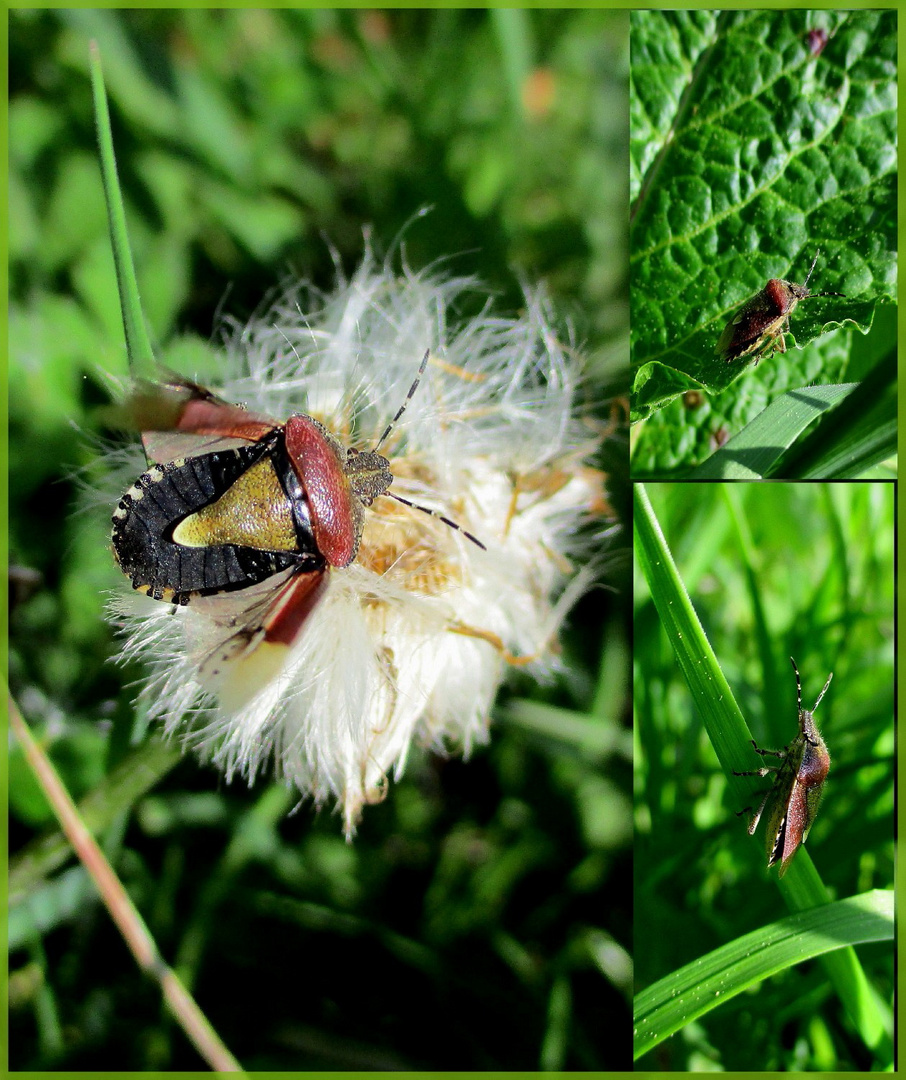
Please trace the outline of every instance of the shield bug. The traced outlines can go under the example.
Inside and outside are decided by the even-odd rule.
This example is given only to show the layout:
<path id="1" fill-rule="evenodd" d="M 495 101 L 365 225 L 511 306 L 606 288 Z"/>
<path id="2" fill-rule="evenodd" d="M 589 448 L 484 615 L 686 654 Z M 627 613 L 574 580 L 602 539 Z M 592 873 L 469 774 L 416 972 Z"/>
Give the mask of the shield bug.
<path id="1" fill-rule="evenodd" d="M 389 461 L 378 452 L 413 396 L 430 357 L 426 352 L 407 396 L 373 450 L 348 449 L 315 418 L 298 413 L 282 423 L 221 400 L 201 386 L 176 378 L 166 383 L 140 385 L 123 409 L 140 432 L 150 466 L 126 492 L 113 513 L 112 544 L 115 558 L 135 589 L 157 600 L 181 606 L 232 593 L 234 602 L 218 607 L 229 634 L 218 650 L 220 661 L 255 649 L 263 643 L 290 645 L 326 588 L 330 569 L 347 567 L 358 555 L 366 509 L 382 494 L 436 517 L 480 547 L 480 541 L 443 515 L 412 503 L 388 491 L 393 479 Z"/>
<path id="2" fill-rule="evenodd" d="M 779 862 L 779 876 L 782 877 L 799 846 L 805 842 L 817 812 L 830 764 L 829 753 L 814 721 L 814 713 L 831 683 L 833 672 L 828 678 L 811 711 L 802 709 L 800 672 L 791 656 L 791 663 L 796 677 L 799 732 L 790 745 L 779 751 L 761 749 L 752 741 L 756 754 L 780 757 L 783 763 L 779 767 L 765 766 L 757 770 L 733 773 L 740 776 L 775 774 L 772 785 L 765 793 L 749 822 L 748 833 L 753 834 L 767 806 L 766 847 L 769 868 Z M 752 807 L 747 807 L 736 816 L 752 811 Z"/>
<path id="3" fill-rule="evenodd" d="M 836 292 L 813 293 L 809 291 L 808 284 L 820 251 L 814 257 L 804 283 L 800 285 L 783 279 L 771 278 L 761 291 L 744 304 L 737 313 L 727 324 L 714 350 L 723 359 L 730 362 L 754 354 L 756 365 L 770 351 L 786 352 L 785 333 L 789 330 L 790 318 L 798 303 L 806 298 L 844 295 Z"/>

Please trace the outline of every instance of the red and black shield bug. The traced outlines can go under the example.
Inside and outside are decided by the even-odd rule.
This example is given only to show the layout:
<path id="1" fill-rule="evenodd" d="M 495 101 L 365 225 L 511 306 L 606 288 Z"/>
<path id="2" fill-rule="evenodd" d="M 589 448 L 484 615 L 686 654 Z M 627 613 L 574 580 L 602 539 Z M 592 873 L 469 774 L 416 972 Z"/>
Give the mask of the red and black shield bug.
<path id="1" fill-rule="evenodd" d="M 181 606 L 230 592 L 240 603 L 224 606 L 230 645 L 219 657 L 227 660 L 239 648 L 247 652 L 262 643 L 290 645 L 325 589 L 330 568 L 346 568 L 358 555 L 366 509 L 383 494 L 437 517 L 482 548 L 480 541 L 449 519 L 389 492 L 393 477 L 388 459 L 378 453 L 415 392 L 430 357 L 427 351 L 405 400 L 372 451 L 347 448 L 316 419 L 300 413 L 281 423 L 221 400 L 197 384 L 176 379 L 166 384 L 143 384 L 123 408 L 140 432 L 151 467 L 125 493 L 113 513 L 112 544 L 115 558 L 135 589 L 157 600 Z"/>
<path id="2" fill-rule="evenodd" d="M 785 334 L 789 329 L 790 317 L 800 301 L 808 298 L 844 295 L 836 292 L 812 293 L 807 287 L 820 251 L 814 257 L 804 283 L 800 285 L 783 279 L 771 278 L 762 290 L 743 305 L 737 313 L 727 324 L 714 350 L 722 359 L 731 362 L 753 354 L 756 365 L 769 352 L 786 352 Z"/>
<path id="3" fill-rule="evenodd" d="M 739 776 L 776 774 L 773 783 L 750 818 L 748 832 L 753 834 L 767 806 L 766 847 L 769 868 L 779 862 L 779 877 L 783 876 L 796 851 L 806 840 L 819 806 L 830 765 L 829 753 L 814 721 L 814 713 L 831 683 L 833 672 L 828 678 L 811 711 L 802 709 L 800 673 L 792 656 L 791 663 L 796 676 L 799 732 L 790 745 L 782 751 L 759 749 L 753 739 L 753 746 L 757 754 L 774 756 L 784 759 L 779 767 L 764 766 L 758 770 L 733 773 Z M 752 807 L 746 807 L 737 816 L 752 811 Z"/>

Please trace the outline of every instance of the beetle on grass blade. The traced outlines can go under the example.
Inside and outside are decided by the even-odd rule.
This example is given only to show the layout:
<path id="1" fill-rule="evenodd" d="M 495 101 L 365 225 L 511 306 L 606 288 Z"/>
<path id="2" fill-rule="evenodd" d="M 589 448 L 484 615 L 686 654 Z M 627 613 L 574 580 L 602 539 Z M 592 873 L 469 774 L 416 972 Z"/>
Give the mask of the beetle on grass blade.
<path id="1" fill-rule="evenodd" d="M 769 353 L 786 352 L 785 334 L 790 328 L 790 317 L 800 301 L 809 298 L 844 295 L 836 292 L 813 293 L 809 291 L 808 284 L 821 250 L 815 256 L 803 285 L 782 279 L 772 278 L 761 291 L 744 304 L 734 317 L 728 322 L 714 350 L 722 359 L 731 362 L 753 354 L 756 364 Z"/>
<path id="2" fill-rule="evenodd" d="M 162 385 L 143 384 L 126 403 L 125 411 L 140 430 L 150 466 L 126 492 L 113 513 L 112 545 L 116 560 L 136 590 L 162 602 L 183 605 L 234 593 L 238 604 L 209 606 L 209 613 L 227 625 L 230 633 L 208 661 L 210 676 L 218 675 L 217 665 L 265 645 L 290 646 L 325 590 L 329 568 L 345 568 L 357 558 L 366 510 L 381 494 L 434 516 L 481 548 L 482 542 L 451 520 L 388 491 L 393 479 L 389 460 L 378 452 L 411 399 L 428 364 L 428 350 L 404 401 L 372 451 L 346 448 L 314 417 L 296 413 L 283 424 L 222 400 L 196 384 L 176 379 Z"/>
<path id="3" fill-rule="evenodd" d="M 830 764 L 829 753 L 814 721 L 814 715 L 834 676 L 830 674 L 811 711 L 802 709 L 800 674 L 794 659 L 790 657 L 797 683 L 797 703 L 799 732 L 790 745 L 782 751 L 763 750 L 752 741 L 755 753 L 783 758 L 779 767 L 765 766 L 757 770 L 733 773 L 738 776 L 766 776 L 770 773 L 775 774 L 773 782 L 750 818 L 748 832 L 752 836 L 767 806 L 766 846 L 769 868 L 779 862 L 779 877 L 783 876 L 796 851 L 806 840 L 819 806 Z M 752 807 L 745 807 L 737 816 L 752 811 Z"/>

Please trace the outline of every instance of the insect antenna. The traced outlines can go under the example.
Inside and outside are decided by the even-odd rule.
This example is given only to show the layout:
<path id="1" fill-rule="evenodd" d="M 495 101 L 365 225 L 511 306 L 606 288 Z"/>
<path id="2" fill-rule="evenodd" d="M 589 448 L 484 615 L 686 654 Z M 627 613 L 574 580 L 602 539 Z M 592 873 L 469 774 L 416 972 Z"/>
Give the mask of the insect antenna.
<path id="1" fill-rule="evenodd" d="M 487 551 L 486 546 L 472 534 L 458 524 L 437 511 L 426 507 L 399 496 L 388 490 L 384 494 L 409 507 L 420 511 L 430 516 L 435 517 L 451 528 L 461 533 L 469 540 L 481 549 Z"/>
<path id="2" fill-rule="evenodd" d="M 374 454 L 379 450 L 408 406 L 417 389 L 428 363 L 430 352 L 430 348 L 425 352 L 415 377 L 402 404 L 374 447 Z M 483 550 L 487 550 L 484 544 L 464 528 L 439 512 L 410 501 L 388 490 L 384 490 L 383 494 L 390 497 L 403 504 L 440 520 L 449 527 L 461 533 L 470 541 Z"/>
<path id="3" fill-rule="evenodd" d="M 797 710 L 802 713 L 801 698 L 801 684 L 799 671 L 794 659 L 790 657 L 791 663 L 796 676 L 797 684 Z M 833 672 L 831 672 L 825 684 L 816 701 L 815 705 L 811 711 L 813 713 L 816 711 L 828 688 L 833 677 Z"/>
<path id="4" fill-rule="evenodd" d="M 813 712 L 816 710 L 825 693 L 828 688 L 833 677 L 833 673 L 831 673 L 828 678 L 822 690 L 817 699 L 812 711 Z"/>
<path id="5" fill-rule="evenodd" d="M 797 711 L 801 713 L 801 682 L 799 670 L 794 659 L 790 657 L 791 662 L 795 675 L 797 683 Z"/>
<path id="6" fill-rule="evenodd" d="M 820 248 L 816 252 L 816 253 L 807 275 L 803 283 L 803 287 L 807 286 L 809 280 L 816 264 L 818 258 L 820 254 Z"/>
<path id="7" fill-rule="evenodd" d="M 390 422 L 373 449 L 377 452 L 390 434 L 397 421 L 401 418 L 413 396 L 419 384 L 428 362 L 430 354 L 430 348 L 425 352 L 415 378 L 402 404 L 395 415 Z"/>
<path id="8" fill-rule="evenodd" d="M 803 284 L 803 288 L 806 288 L 817 261 L 817 259 L 820 254 L 820 249 L 818 249 L 811 265 L 808 273 Z M 838 292 L 824 292 L 820 293 L 814 293 L 810 294 L 810 297 L 839 296 L 843 297 L 846 295 Z"/>

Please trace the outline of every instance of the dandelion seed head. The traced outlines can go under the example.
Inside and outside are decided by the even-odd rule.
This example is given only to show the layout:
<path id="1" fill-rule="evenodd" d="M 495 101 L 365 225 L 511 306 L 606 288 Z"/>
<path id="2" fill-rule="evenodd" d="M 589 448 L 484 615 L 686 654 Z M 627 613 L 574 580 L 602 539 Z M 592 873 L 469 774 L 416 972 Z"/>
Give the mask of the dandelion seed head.
<path id="1" fill-rule="evenodd" d="M 541 677 L 557 667 L 556 635 L 567 608 L 592 575 L 576 571 L 593 551 L 581 528 L 603 505 L 602 477 L 589 461 L 601 438 L 577 419 L 578 372 L 569 347 L 556 336 L 544 298 L 528 291 L 520 318 L 499 318 L 487 306 L 475 317 L 460 321 L 453 314 L 464 300 L 481 294 L 475 280 L 380 266 L 369 252 L 357 273 L 329 294 L 292 286 L 244 326 L 228 325 L 217 395 L 282 421 L 296 412 L 313 416 L 347 448 L 372 449 L 405 399 L 426 348 L 431 354 L 421 382 L 380 451 L 392 463 L 393 493 L 434 513 L 428 514 L 382 494 L 366 512 L 357 559 L 345 568 L 329 568 L 325 588 L 290 648 L 268 648 L 230 639 L 229 610 L 236 597 L 212 597 L 177 609 L 125 590 L 111 604 L 113 618 L 124 627 L 123 657 L 146 660 L 149 672 L 142 694 L 153 717 L 224 771 L 250 782 L 271 769 L 318 805 L 336 800 L 351 837 L 364 806 L 385 796 L 387 776 L 401 776 L 412 741 L 439 751 L 467 753 L 487 739 L 490 709 L 510 660 L 520 656 Z M 480 540 L 485 550 L 435 515 L 450 519 Z M 254 586 L 266 598 L 273 581 Z"/>

